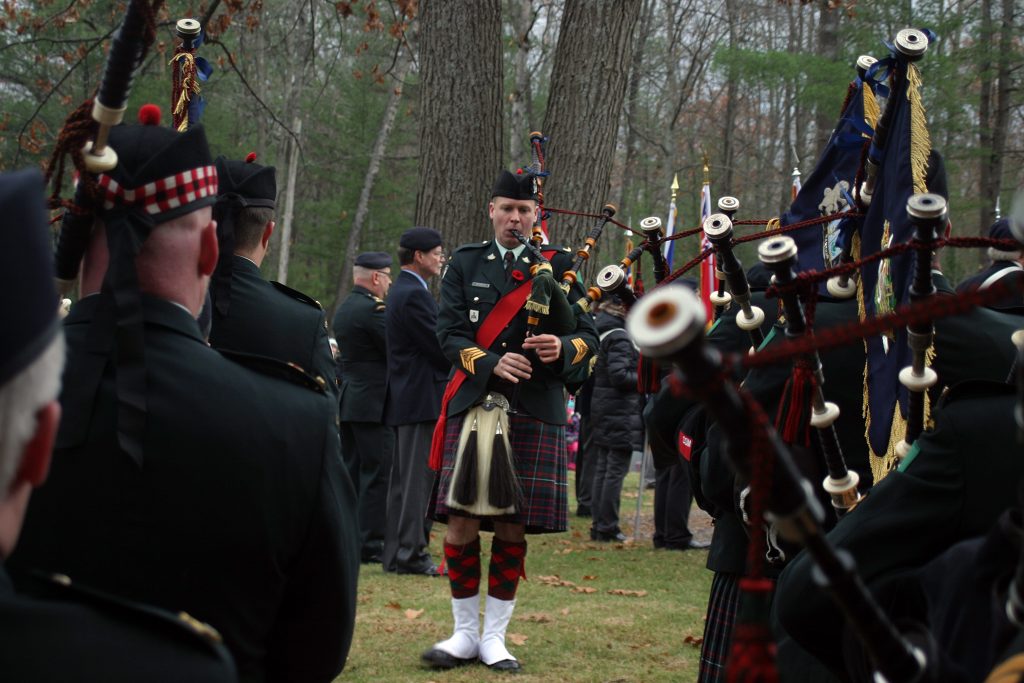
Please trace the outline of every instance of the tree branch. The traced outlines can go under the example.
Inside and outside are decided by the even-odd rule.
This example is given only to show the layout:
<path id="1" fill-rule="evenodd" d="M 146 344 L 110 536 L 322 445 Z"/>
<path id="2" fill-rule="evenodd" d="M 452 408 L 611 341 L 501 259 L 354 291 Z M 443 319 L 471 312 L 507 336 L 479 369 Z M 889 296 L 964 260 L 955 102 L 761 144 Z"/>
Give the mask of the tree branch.
<path id="1" fill-rule="evenodd" d="M 277 126 L 287 133 L 288 135 L 299 148 L 302 152 L 302 146 L 296 134 L 276 116 L 272 109 L 259 97 L 236 64 L 231 53 L 225 45 L 217 38 L 207 40 L 207 44 L 219 46 L 223 51 L 231 67 L 238 76 L 242 84 L 250 94 L 267 113 Z"/>

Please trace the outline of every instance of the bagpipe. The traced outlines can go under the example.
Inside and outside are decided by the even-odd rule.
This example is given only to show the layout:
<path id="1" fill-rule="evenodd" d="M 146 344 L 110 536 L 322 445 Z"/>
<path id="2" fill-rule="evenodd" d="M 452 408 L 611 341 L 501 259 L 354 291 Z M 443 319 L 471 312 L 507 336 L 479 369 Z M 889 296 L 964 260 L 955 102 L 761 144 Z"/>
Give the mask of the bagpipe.
<path id="1" fill-rule="evenodd" d="M 79 268 L 90 238 L 95 214 L 102 199 L 102 192 L 97 184 L 98 176 L 117 167 L 117 153 L 107 144 L 110 129 L 122 122 L 135 74 L 155 38 L 155 17 L 164 0 L 133 0 L 128 3 L 121 25 L 113 36 L 99 87 L 95 96 L 84 102 L 68 116 L 61 130 L 46 173 L 47 182 L 53 178 L 54 186 L 50 201 L 50 209 L 65 208 L 57 242 L 55 262 L 58 291 L 62 297 L 73 289 L 77 279 Z M 59 199 L 66 155 L 70 155 L 79 177 L 72 202 Z"/>
<path id="2" fill-rule="evenodd" d="M 819 570 L 815 580 L 836 602 L 885 681 L 895 682 L 924 681 L 929 663 L 922 649 L 900 632 L 882 611 L 858 575 L 852 557 L 845 551 L 835 549 L 823 533 L 821 507 L 798 471 L 785 444 L 778 437 L 760 406 L 743 390 L 734 385 L 718 351 L 704 343 L 705 312 L 699 299 L 684 286 L 675 285 L 655 290 L 643 297 L 629 314 L 627 329 L 644 354 L 676 365 L 681 386 L 704 405 L 721 426 L 730 463 L 741 477 L 751 482 L 751 528 L 760 528 L 766 514 L 770 514 L 783 539 L 804 546 Z M 761 648 L 771 636 L 764 621 L 770 584 L 761 577 L 764 538 L 755 534 L 750 546 L 751 574 L 739 582 L 744 602 L 760 605 L 759 613 L 749 620 L 740 618 L 746 628 L 737 630 L 732 648 Z M 763 659 L 761 666 L 774 666 Z"/>

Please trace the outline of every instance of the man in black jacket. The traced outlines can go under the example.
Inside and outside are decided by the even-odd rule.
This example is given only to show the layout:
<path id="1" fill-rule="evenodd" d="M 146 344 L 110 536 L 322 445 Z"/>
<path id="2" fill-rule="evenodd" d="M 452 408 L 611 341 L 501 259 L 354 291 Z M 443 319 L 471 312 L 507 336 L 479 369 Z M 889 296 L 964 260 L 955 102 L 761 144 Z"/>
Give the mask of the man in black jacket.
<path id="1" fill-rule="evenodd" d="M 268 252 L 269 242 L 275 226 L 275 202 L 277 191 L 274 168 L 262 166 L 254 162 L 255 155 L 250 155 L 245 162 L 218 158 L 216 162 L 219 187 L 214 212 L 220 246 L 219 264 L 210 286 L 213 304 L 210 343 L 213 348 L 256 354 L 295 364 L 310 374 L 336 399 L 338 391 L 334 361 L 329 345 L 325 315 L 318 301 L 278 282 L 267 282 L 260 273 L 260 267 Z"/>
<path id="2" fill-rule="evenodd" d="M 974 287 L 985 289 L 1000 281 L 1019 281 L 1024 278 L 1024 267 L 1020 264 L 1024 258 L 1024 246 L 1014 250 L 1000 250 L 990 247 L 986 252 L 991 263 L 978 273 L 961 281 L 957 288 L 958 293 Z M 1004 218 L 997 221 L 990 226 L 988 236 L 994 239 L 1014 239 L 1009 226 L 1009 220 Z M 1024 295 L 1019 291 L 991 304 L 988 307 L 1001 309 L 1024 306 Z"/>
<path id="3" fill-rule="evenodd" d="M 216 198 L 216 174 L 201 125 L 182 133 L 153 126 L 117 126 L 110 131 L 110 145 L 118 152 L 118 166 L 99 178 L 107 199 L 82 261 L 81 298 L 64 321 L 69 350 L 61 400 L 64 413 L 48 482 L 32 498 L 19 546 L 10 561 L 20 568 L 62 573 L 102 590 L 176 611 L 186 611 L 218 629 L 235 657 L 242 681 L 331 681 L 343 668 L 353 632 L 357 573 L 354 492 L 340 459 L 332 406 L 313 377 L 273 359 L 241 355 L 228 358 L 207 346 L 195 322 L 218 257 L 216 230 L 210 207 Z"/>
<path id="4" fill-rule="evenodd" d="M 342 377 L 339 412 L 342 454 L 358 493 L 362 562 L 378 563 L 382 560 L 386 524 L 388 479 L 394 447 L 394 431 L 384 423 L 384 405 L 387 377 L 385 306 L 384 300 L 391 282 L 391 257 L 383 252 L 368 252 L 357 256 L 353 270 L 354 288 L 334 313 L 333 328 L 339 343 L 339 364 Z"/>
<path id="5" fill-rule="evenodd" d="M 197 621 L 75 586 L 67 576 L 45 576 L 33 581 L 32 590 L 15 592 L 2 562 L 15 546 L 31 491 L 44 483 L 61 414 L 57 400 L 65 351 L 64 336 L 58 321 L 52 250 L 49 239 L 42 174 L 33 170 L 0 175 L 0 217 L 6 247 L 0 253 L 0 311 L 7 326 L 0 340 L 0 582 L 0 667 L 4 680 L 28 683 L 70 679 L 131 683 L 136 681 L 225 683 L 236 680 L 233 662 L 213 629 Z"/>
<path id="6" fill-rule="evenodd" d="M 436 338 L 437 304 L 428 289 L 427 280 L 439 276 L 445 260 L 441 234 L 432 228 L 416 227 L 402 233 L 398 253 L 401 270 L 389 292 L 386 314 L 387 362 L 387 393 L 385 401 L 385 422 L 396 430 L 396 446 L 389 479 L 387 505 L 387 526 L 384 546 L 383 563 L 384 571 L 435 576 L 439 573 L 427 550 L 431 523 L 426 513 L 433 479 L 428 463 L 432 433 L 440 410 L 441 397 L 451 366 Z"/>

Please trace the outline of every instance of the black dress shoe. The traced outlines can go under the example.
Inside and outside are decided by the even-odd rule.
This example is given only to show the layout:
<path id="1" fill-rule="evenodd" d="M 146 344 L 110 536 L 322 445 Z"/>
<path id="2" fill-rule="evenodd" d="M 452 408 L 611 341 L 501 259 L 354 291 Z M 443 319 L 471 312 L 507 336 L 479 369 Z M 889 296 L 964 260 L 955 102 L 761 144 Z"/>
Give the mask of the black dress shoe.
<path id="1" fill-rule="evenodd" d="M 706 541 L 694 539 L 691 539 L 689 542 L 687 547 L 690 549 L 708 549 L 711 545 L 710 541 Z"/>
<path id="2" fill-rule="evenodd" d="M 628 539 L 623 533 L 618 532 L 611 534 L 595 531 L 591 531 L 591 539 L 600 542 L 624 542 Z"/>
<path id="3" fill-rule="evenodd" d="M 477 662 L 478 658 L 459 658 L 444 651 L 437 648 L 432 648 L 421 655 L 421 660 L 433 668 L 440 669 L 451 669 L 463 666 Z"/>
<path id="4" fill-rule="evenodd" d="M 518 673 L 521 669 L 521 665 L 517 660 L 511 659 L 504 660 L 501 660 L 492 664 L 486 665 L 489 669 L 497 671 L 512 673 Z"/>

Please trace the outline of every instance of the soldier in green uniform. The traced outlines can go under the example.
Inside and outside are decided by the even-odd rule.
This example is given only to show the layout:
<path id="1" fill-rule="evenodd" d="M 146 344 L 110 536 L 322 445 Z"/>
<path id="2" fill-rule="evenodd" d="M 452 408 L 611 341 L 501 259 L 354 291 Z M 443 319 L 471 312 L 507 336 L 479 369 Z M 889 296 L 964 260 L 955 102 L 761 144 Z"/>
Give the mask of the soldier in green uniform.
<path id="1" fill-rule="evenodd" d="M 353 273 L 354 288 L 338 308 L 333 319 L 333 329 L 339 345 L 339 364 L 341 376 L 340 412 L 342 452 L 351 477 L 358 490 L 362 562 L 381 563 L 386 532 L 387 490 L 395 438 L 393 429 L 383 423 L 387 376 L 385 297 L 391 284 L 391 257 L 385 252 L 367 252 L 356 257 Z"/>
<path id="2" fill-rule="evenodd" d="M 534 178 L 504 171 L 497 180 L 488 209 L 494 238 L 465 245 L 455 251 L 444 276 L 437 330 L 442 349 L 457 370 L 447 391 L 432 451 L 432 465 L 439 473 L 430 509 L 434 520 L 448 524 L 444 545 L 452 599 L 454 630 L 452 637 L 436 644 L 422 656 L 430 666 L 449 668 L 478 660 L 494 670 L 518 670 L 520 664 L 505 648 L 505 632 L 515 605 L 515 595 L 526 552 L 525 533 L 563 532 L 567 527 L 567 459 L 564 427 L 566 420 L 565 386 L 584 381 L 598 341 L 591 315 L 577 311 L 569 330 L 557 335 L 543 332 L 543 319 L 536 335 L 526 338 L 527 313 L 514 297 L 530 290 L 530 260 L 514 232 L 529 230 L 537 210 Z M 521 496 L 513 512 L 496 516 L 480 516 L 452 506 L 449 495 L 460 437 L 468 410 L 485 400 L 498 401 L 498 393 L 513 401 L 508 427 L 514 469 Z M 494 529 L 482 637 L 480 633 L 480 530 Z M 555 274 L 570 270 L 573 260 L 568 248 L 545 246 Z M 572 303 L 583 297 L 582 287 L 574 283 L 567 296 Z"/>
<path id="3" fill-rule="evenodd" d="M 319 302 L 278 282 L 267 282 L 260 273 L 260 267 L 268 252 L 270 238 L 275 227 L 275 200 L 277 191 L 274 167 L 265 167 L 255 163 L 255 155 L 250 154 L 244 162 L 219 157 L 216 161 L 218 177 L 218 197 L 214 209 L 220 247 L 219 262 L 210 286 L 213 304 L 210 343 L 214 348 L 255 354 L 295 364 L 310 374 L 336 399 L 338 391 L 334 361 L 329 345 L 326 318 Z"/>
<path id="4" fill-rule="evenodd" d="M 109 144 L 118 154 L 118 166 L 98 179 L 104 196 L 83 260 L 79 299 L 64 322 L 68 351 L 61 401 L 63 414 L 48 482 L 31 499 L 20 543 L 9 561 L 14 569 L 58 572 L 112 594 L 195 615 L 221 632 L 244 681 L 331 681 L 343 668 L 352 636 L 358 566 L 354 491 L 341 461 L 333 407 L 314 378 L 280 361 L 251 355 L 218 353 L 204 342 L 196 322 L 218 254 L 215 222 L 211 220 L 217 177 L 201 125 L 182 133 L 154 126 L 117 126 L 110 131 Z"/>
<path id="5" fill-rule="evenodd" d="M 28 683 L 71 679 L 119 682 L 143 681 L 197 681 L 224 682 L 236 680 L 234 665 L 215 630 L 187 616 L 181 617 L 73 585 L 67 576 L 33 576 L 32 591 L 15 592 L 4 566 L 0 564 L 0 675 L 6 680 Z M 17 540 L 31 491 L 45 481 L 60 417 L 58 397 L 65 350 L 64 335 L 59 325 L 53 263 L 43 198 L 44 182 L 37 170 L 0 175 L 0 204 L 6 247 L 0 254 L 0 310 L 8 327 L 0 339 L 0 562 L 10 554 Z"/>

